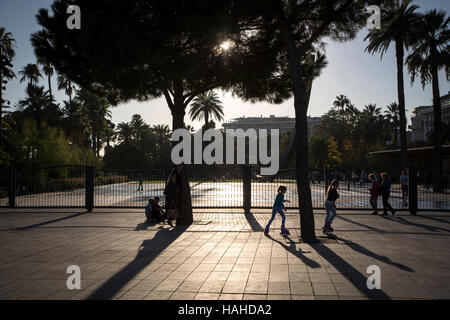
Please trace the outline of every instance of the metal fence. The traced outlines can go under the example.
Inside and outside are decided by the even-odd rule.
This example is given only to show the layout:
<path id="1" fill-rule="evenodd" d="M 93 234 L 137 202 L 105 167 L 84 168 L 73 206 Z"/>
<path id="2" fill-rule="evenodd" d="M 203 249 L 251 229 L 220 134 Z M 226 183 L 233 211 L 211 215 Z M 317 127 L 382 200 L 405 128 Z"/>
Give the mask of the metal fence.
<path id="1" fill-rule="evenodd" d="M 422 173 L 418 172 L 418 210 L 450 210 L 450 172 L 444 172 L 441 176 L 436 173 Z M 434 191 L 433 180 L 438 179 L 440 183 L 441 188 L 438 193 Z"/>
<path id="2" fill-rule="evenodd" d="M 0 207 L 85 207 L 89 209 L 96 207 L 109 207 L 142 208 L 147 204 L 149 199 L 158 196 L 164 204 L 164 187 L 171 168 L 144 170 L 108 170 L 98 167 L 88 167 L 77 165 L 66 165 L 42 168 L 25 167 L 0 170 Z M 279 185 L 284 185 L 288 188 L 285 198 L 289 200 L 288 207 L 297 209 L 299 204 L 296 181 L 295 169 L 283 169 L 275 176 L 260 176 L 260 168 L 238 165 L 192 165 L 187 167 L 191 191 L 192 207 L 200 208 L 271 208 Z M 372 172 L 388 172 L 393 182 L 390 201 L 394 208 L 402 210 L 450 210 L 450 196 L 447 181 L 450 176 L 448 172 L 444 174 L 441 192 L 433 192 L 432 184 L 423 173 L 415 174 L 414 185 L 417 197 L 413 194 L 404 203 L 399 181 L 400 171 L 396 168 L 335 168 L 319 168 L 311 170 L 310 182 L 313 208 L 323 208 L 327 184 L 333 179 L 340 180 L 338 207 L 342 209 L 371 209 L 369 202 L 370 197 L 368 175 Z M 380 196 L 377 207 L 382 208 Z M 245 167 L 249 169 L 246 175 Z"/>

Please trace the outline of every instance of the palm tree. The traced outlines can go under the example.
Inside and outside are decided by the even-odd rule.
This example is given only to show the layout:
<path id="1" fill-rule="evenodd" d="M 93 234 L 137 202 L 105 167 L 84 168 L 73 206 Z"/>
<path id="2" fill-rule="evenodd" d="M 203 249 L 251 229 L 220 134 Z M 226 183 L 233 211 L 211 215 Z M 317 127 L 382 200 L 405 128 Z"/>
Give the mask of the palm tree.
<path id="1" fill-rule="evenodd" d="M 58 74 L 57 78 L 58 90 L 64 90 L 65 92 L 69 97 L 69 101 L 70 103 L 72 99 L 72 95 L 75 90 L 75 86 L 73 86 L 71 81 L 65 75 L 59 74 Z"/>
<path id="2" fill-rule="evenodd" d="M 39 69 L 37 64 L 32 64 L 28 63 L 20 72 L 19 70 L 19 75 L 21 75 L 20 82 L 21 83 L 27 80 L 29 81 L 29 86 L 34 86 L 40 80 L 38 79 L 43 77 L 42 76 Z"/>
<path id="3" fill-rule="evenodd" d="M 362 129 L 363 127 L 362 133 L 364 144 L 368 147 L 373 146 L 379 139 L 379 134 L 376 134 L 380 127 L 380 120 L 382 119 L 381 112 L 381 108 L 377 108 L 375 104 L 369 104 L 364 106 L 364 108 L 360 114 L 360 117 L 362 121 Z"/>
<path id="4" fill-rule="evenodd" d="M 400 136 L 401 156 L 402 166 L 406 169 L 408 162 L 407 157 L 406 121 L 403 70 L 404 60 L 404 50 L 408 47 L 412 33 L 412 26 L 417 26 L 420 21 L 420 15 L 414 11 L 419 7 L 411 4 L 413 0 L 403 0 L 401 4 L 394 0 L 390 0 L 382 9 L 381 18 L 382 22 L 381 29 L 372 29 L 365 39 L 371 41 L 365 50 L 372 54 L 379 51 L 381 54 L 381 60 L 391 43 L 395 44 L 397 71 L 397 82 L 398 102 L 400 114 Z"/>
<path id="5" fill-rule="evenodd" d="M 185 125 L 185 129 L 189 131 L 189 133 L 194 133 L 195 130 L 193 126 L 191 125 Z"/>
<path id="6" fill-rule="evenodd" d="M 89 123 L 86 115 L 83 109 L 83 105 L 76 98 L 71 101 L 64 101 L 63 111 L 64 115 L 65 124 L 64 125 L 64 130 L 72 143 L 88 148 L 89 146 L 86 140 L 86 136 L 88 136 L 89 132 Z"/>
<path id="7" fill-rule="evenodd" d="M 210 117 L 214 118 L 219 121 L 223 120 L 223 108 L 222 104 L 217 95 L 213 90 L 206 93 L 200 95 L 195 98 L 190 108 L 189 113 L 191 120 L 200 120 L 204 119 L 205 123 L 205 128 L 208 128 Z"/>
<path id="8" fill-rule="evenodd" d="M 139 114 L 135 114 L 134 116 L 133 114 L 130 124 L 133 130 L 133 134 L 135 138 L 137 141 L 141 141 L 145 131 L 149 129 L 149 126 L 147 125 Z"/>
<path id="9" fill-rule="evenodd" d="M 50 96 L 52 96 L 51 80 L 51 76 L 54 74 L 54 70 L 51 64 L 45 61 L 40 60 L 42 61 L 39 63 L 43 66 L 42 67 L 44 73 L 48 78 L 48 85 Z"/>
<path id="10" fill-rule="evenodd" d="M 386 121 L 387 120 L 388 121 L 394 132 L 393 140 L 394 144 L 397 144 L 398 134 L 398 130 L 400 125 L 399 112 L 399 108 L 398 104 L 394 102 L 387 106 L 387 110 L 384 111 Z"/>
<path id="11" fill-rule="evenodd" d="M 12 66 L 11 62 L 15 57 L 15 41 L 12 37 L 11 33 L 6 31 L 5 27 L 0 27 L 0 146 L 3 142 L 3 91 L 3 87 L 4 81 L 9 80 L 16 76 L 11 68 Z M 7 80 L 2 80 L 5 78 Z M 7 103 L 9 104 L 9 100 Z"/>
<path id="12" fill-rule="evenodd" d="M 448 28 L 450 18 L 446 17 L 446 10 L 440 10 L 438 11 L 434 9 L 427 12 L 422 18 L 420 24 L 421 28 L 416 33 L 412 43 L 412 49 L 410 54 L 406 60 L 411 76 L 412 83 L 418 73 L 420 73 L 422 86 L 424 86 L 431 81 L 432 85 L 433 98 L 434 124 L 434 159 L 433 164 L 434 168 L 433 188 L 434 192 L 443 192 L 442 176 L 443 172 L 442 147 L 442 133 L 441 104 L 438 74 L 439 70 L 444 69 L 448 70 L 450 63 L 450 31 Z"/>
<path id="13" fill-rule="evenodd" d="M 92 150 L 98 157 L 101 147 L 100 134 L 103 129 L 107 127 L 107 119 L 111 117 L 111 111 L 109 110 L 109 106 L 105 98 L 101 98 L 94 94 L 86 90 L 82 89 L 77 92 L 77 99 L 82 103 L 83 107 L 83 112 L 88 121 L 91 132 L 90 132 L 92 143 Z"/>
<path id="14" fill-rule="evenodd" d="M 127 144 L 132 140 L 133 134 L 133 130 L 130 124 L 125 122 L 122 122 L 117 125 L 116 130 L 117 136 L 119 141 Z"/>
<path id="15" fill-rule="evenodd" d="M 36 86 L 28 85 L 26 91 L 27 97 L 19 101 L 18 105 L 23 111 L 25 116 L 29 116 L 35 119 L 39 124 L 45 120 L 48 124 L 53 125 L 58 125 L 61 119 L 62 113 L 58 105 L 56 105 L 51 96 L 50 98 L 49 92 L 44 90 L 44 87 L 40 86 Z"/>
<path id="16" fill-rule="evenodd" d="M 335 101 L 333 102 L 333 106 L 334 106 L 341 109 L 342 110 L 344 110 L 345 107 L 350 105 L 351 103 L 350 99 L 346 96 L 341 94 L 342 95 L 337 96 Z"/>

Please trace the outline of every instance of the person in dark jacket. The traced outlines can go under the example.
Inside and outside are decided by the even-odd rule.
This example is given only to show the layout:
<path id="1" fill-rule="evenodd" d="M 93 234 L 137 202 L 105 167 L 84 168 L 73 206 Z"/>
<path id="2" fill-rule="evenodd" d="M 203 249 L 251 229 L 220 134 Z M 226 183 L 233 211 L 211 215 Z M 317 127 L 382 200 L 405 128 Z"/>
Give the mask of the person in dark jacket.
<path id="1" fill-rule="evenodd" d="M 378 189 L 378 192 L 382 194 L 383 212 L 384 210 L 383 216 L 387 216 L 387 210 L 390 210 L 393 216 L 395 213 L 395 209 L 390 205 L 388 201 L 390 196 L 390 192 L 392 183 L 389 177 L 388 173 L 382 173 L 381 175 L 382 181 Z"/>
<path id="2" fill-rule="evenodd" d="M 339 197 L 337 190 L 339 186 L 339 181 L 337 180 L 333 180 L 328 188 L 325 202 L 326 216 L 325 223 L 323 229 L 323 233 L 333 232 L 334 230 L 331 226 L 332 223 L 336 215 L 336 206 L 335 202 Z"/>
<path id="3" fill-rule="evenodd" d="M 176 173 L 172 172 L 169 176 L 164 190 L 165 200 L 166 212 L 169 212 L 170 209 L 179 209 L 180 191 L 179 187 L 177 185 L 177 177 Z M 172 217 L 168 217 L 168 221 L 169 225 L 173 226 L 172 222 L 173 218 Z"/>

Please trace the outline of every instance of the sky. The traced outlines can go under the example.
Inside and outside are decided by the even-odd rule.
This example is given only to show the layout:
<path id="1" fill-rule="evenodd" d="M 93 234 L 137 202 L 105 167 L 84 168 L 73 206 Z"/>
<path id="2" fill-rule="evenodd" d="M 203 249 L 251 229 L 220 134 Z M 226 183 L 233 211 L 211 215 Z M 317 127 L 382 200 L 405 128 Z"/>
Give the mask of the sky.
<path id="1" fill-rule="evenodd" d="M 397 101 L 395 51 L 392 44 L 381 61 L 379 54 L 371 55 L 363 51 L 368 43 L 363 40 L 369 30 L 362 29 L 354 41 L 344 43 L 328 42 L 326 48 L 328 65 L 314 82 L 308 112 L 309 116 L 320 116 L 328 111 L 336 96 L 342 94 L 347 95 L 355 106 L 361 109 L 367 104 L 373 103 L 384 110 L 390 103 Z M 28 63 L 37 63 L 30 41 L 30 35 L 40 29 L 35 17 L 40 8 L 49 8 L 53 0 L 0 0 L 0 26 L 5 27 L 7 31 L 11 32 L 16 40 L 16 58 L 13 62 L 13 69 L 17 75 L 20 69 Z M 226 93 L 218 91 L 224 107 L 225 122 L 238 117 L 262 116 L 266 117 L 271 115 L 295 117 L 293 99 L 288 100 L 282 104 L 276 105 L 265 103 L 247 103 Z M 140 114 L 149 125 L 162 124 L 171 124 L 171 115 L 164 98 L 160 98 L 144 102 L 130 101 L 112 108 L 112 121 L 116 124 L 120 122 L 129 122 L 133 114 Z M 412 86 L 406 67 L 404 68 L 405 94 L 408 123 L 414 107 L 432 104 L 432 94 L 431 85 L 427 85 L 424 91 L 418 79 Z M 5 98 L 11 101 L 11 106 L 24 97 L 26 83 L 20 83 L 17 78 L 9 82 L 6 86 Z M 450 11 L 450 0 L 417 0 L 413 2 L 420 7 L 418 11 L 423 12 L 435 8 Z M 446 79 L 445 74 L 442 70 L 439 75 L 441 97 L 450 91 L 450 84 Z M 57 92 L 56 77 L 52 78 L 52 88 L 56 100 L 60 103 L 67 98 L 62 90 Z M 199 121 L 192 122 L 186 114 L 185 122 L 199 129 L 202 125 Z M 47 87 L 47 79 L 42 79 L 40 85 Z M 218 122 L 217 127 L 222 125 Z"/>

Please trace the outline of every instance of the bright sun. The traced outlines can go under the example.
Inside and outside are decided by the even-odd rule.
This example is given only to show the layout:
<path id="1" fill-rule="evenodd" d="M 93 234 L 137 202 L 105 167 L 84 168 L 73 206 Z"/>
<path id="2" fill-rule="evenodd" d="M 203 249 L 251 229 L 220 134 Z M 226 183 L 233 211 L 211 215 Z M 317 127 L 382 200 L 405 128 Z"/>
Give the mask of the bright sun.
<path id="1" fill-rule="evenodd" d="M 227 40 L 223 42 L 220 46 L 222 50 L 227 51 L 232 47 L 232 42 L 229 40 Z"/>

